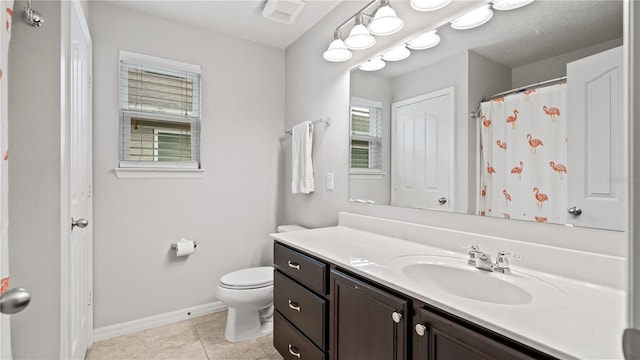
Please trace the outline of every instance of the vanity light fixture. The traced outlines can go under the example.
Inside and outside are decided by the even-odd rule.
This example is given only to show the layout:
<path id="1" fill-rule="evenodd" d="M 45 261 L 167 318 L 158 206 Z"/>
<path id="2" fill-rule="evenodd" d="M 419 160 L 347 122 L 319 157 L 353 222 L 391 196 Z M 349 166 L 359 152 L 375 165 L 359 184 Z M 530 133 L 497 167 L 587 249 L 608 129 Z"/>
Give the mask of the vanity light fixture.
<path id="1" fill-rule="evenodd" d="M 525 6 L 528 5 L 534 1 L 535 0 L 494 0 L 493 3 L 492 7 L 497 10 L 503 11 L 506 10 L 512 10 L 520 8 Z"/>
<path id="2" fill-rule="evenodd" d="M 431 48 L 436 46 L 440 43 L 441 39 L 439 35 L 437 34 L 437 30 L 432 30 L 425 33 L 408 42 L 407 45 L 408 48 L 414 50 L 423 50 Z"/>
<path id="3" fill-rule="evenodd" d="M 350 32 L 348 37 L 346 38 L 344 42 L 349 49 L 356 50 L 361 50 L 366 49 L 371 47 L 375 44 L 376 40 L 369 32 L 363 23 L 364 19 L 364 15 L 361 13 L 356 15 L 355 20 L 355 25 Z"/>
<path id="4" fill-rule="evenodd" d="M 410 56 L 410 51 L 404 44 L 400 46 L 399 46 L 388 51 L 382 55 L 382 60 L 387 61 L 398 61 L 403 60 Z"/>
<path id="5" fill-rule="evenodd" d="M 368 27 L 371 34 L 379 36 L 391 35 L 401 30 L 404 26 L 404 22 L 391 7 L 388 0 L 381 0 L 378 8 L 375 12 L 373 18 Z"/>
<path id="6" fill-rule="evenodd" d="M 365 63 L 360 66 L 359 69 L 365 71 L 376 71 L 381 69 L 385 67 L 386 63 L 383 61 L 381 56 L 380 56 L 370 59 Z"/>
<path id="7" fill-rule="evenodd" d="M 352 53 L 346 46 L 344 42 L 341 38 L 341 34 L 339 30 L 334 31 L 334 40 L 330 44 L 327 50 L 323 54 L 323 58 L 328 61 L 333 62 L 340 62 L 348 60 L 352 57 Z"/>
<path id="8" fill-rule="evenodd" d="M 434 11 L 442 8 L 448 5 L 453 0 L 410 0 L 410 4 L 412 8 L 418 11 Z"/>
<path id="9" fill-rule="evenodd" d="M 486 4 L 469 12 L 451 21 L 451 27 L 458 30 L 464 30 L 474 28 L 482 25 L 489 21 L 493 17 L 493 12 L 491 9 L 491 4 Z"/>

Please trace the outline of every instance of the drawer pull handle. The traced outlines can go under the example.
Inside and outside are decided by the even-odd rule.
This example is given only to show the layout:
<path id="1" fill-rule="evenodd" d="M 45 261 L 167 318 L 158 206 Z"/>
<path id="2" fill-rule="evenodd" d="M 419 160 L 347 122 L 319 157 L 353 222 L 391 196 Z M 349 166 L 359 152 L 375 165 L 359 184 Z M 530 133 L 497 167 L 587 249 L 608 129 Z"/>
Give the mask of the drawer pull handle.
<path id="1" fill-rule="evenodd" d="M 290 268 L 294 268 L 294 269 L 298 270 L 300 269 L 300 265 L 297 263 L 293 263 L 295 262 L 288 261 L 288 265 Z"/>
<path id="2" fill-rule="evenodd" d="M 422 324 L 418 323 L 420 324 L 416 324 L 415 329 L 416 333 L 420 336 L 424 336 L 426 333 L 428 329 L 426 325 Z"/>
<path id="3" fill-rule="evenodd" d="M 298 358 L 302 357 L 299 351 L 296 347 L 294 347 L 290 344 L 288 344 L 288 350 L 290 354 Z"/>
<path id="4" fill-rule="evenodd" d="M 301 311 L 301 309 L 300 305 L 295 302 L 293 302 L 290 300 L 288 300 L 288 306 L 292 309 L 299 312 Z"/>
<path id="5" fill-rule="evenodd" d="M 397 312 L 393 312 L 392 315 L 392 319 L 395 323 L 399 323 L 402 319 L 403 317 L 401 313 Z"/>

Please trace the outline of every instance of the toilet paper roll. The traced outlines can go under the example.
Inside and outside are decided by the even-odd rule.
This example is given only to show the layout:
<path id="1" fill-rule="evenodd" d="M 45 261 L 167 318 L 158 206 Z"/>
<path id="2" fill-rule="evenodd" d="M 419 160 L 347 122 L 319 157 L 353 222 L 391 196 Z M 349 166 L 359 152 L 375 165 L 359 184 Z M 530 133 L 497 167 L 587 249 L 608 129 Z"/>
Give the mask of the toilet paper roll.
<path id="1" fill-rule="evenodd" d="M 183 238 L 178 241 L 176 245 L 176 256 L 186 256 L 191 254 L 194 253 L 195 249 L 194 242 Z"/>

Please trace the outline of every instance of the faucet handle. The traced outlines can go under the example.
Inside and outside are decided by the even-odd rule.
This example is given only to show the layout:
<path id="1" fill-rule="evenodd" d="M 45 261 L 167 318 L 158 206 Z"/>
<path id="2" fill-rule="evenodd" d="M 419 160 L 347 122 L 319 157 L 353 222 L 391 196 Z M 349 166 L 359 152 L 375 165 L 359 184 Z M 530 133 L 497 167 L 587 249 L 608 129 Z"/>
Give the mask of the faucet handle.
<path id="1" fill-rule="evenodd" d="M 508 252 L 504 251 L 499 251 L 497 256 L 495 265 L 493 267 L 493 271 L 501 272 L 505 274 L 510 274 L 511 272 L 509 265 L 508 257 L 511 257 L 517 260 L 522 260 L 524 257 L 521 255 Z"/>
<path id="2" fill-rule="evenodd" d="M 468 264 L 471 265 L 475 266 L 476 264 L 476 260 L 478 259 L 478 255 L 482 253 L 479 248 L 479 246 L 471 244 L 459 244 L 460 247 L 465 249 L 469 249 L 468 256 L 469 254 Z"/>

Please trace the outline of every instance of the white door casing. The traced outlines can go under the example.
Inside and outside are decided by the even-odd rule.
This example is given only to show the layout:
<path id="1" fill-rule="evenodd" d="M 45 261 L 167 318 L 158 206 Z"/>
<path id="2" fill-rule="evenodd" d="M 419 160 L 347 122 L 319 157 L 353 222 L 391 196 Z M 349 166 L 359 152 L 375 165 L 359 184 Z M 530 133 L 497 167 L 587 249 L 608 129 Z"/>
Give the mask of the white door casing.
<path id="1" fill-rule="evenodd" d="M 453 139 L 454 125 L 454 88 L 451 87 L 401 101 L 392 104 L 392 185 L 391 204 L 419 208 L 451 211 L 454 207 L 454 198 L 453 194 L 454 184 L 454 143 Z M 447 201 L 441 204 L 441 199 Z"/>
<path id="2" fill-rule="evenodd" d="M 567 64 L 568 104 L 568 161 L 567 179 L 569 184 L 568 195 L 568 208 L 579 207 L 582 214 L 570 216 L 568 222 L 574 225 L 624 231 L 626 227 L 626 210 L 628 179 L 627 166 L 627 150 L 626 137 L 628 125 L 623 115 L 623 48 L 618 47 Z"/>
<path id="3" fill-rule="evenodd" d="M 62 292 L 63 314 L 66 318 L 66 327 L 63 320 L 62 337 L 62 357 L 77 359 L 83 359 L 92 340 L 93 320 L 92 291 L 92 243 L 93 239 L 92 208 L 92 92 L 91 88 L 92 60 L 92 43 L 86 21 L 79 2 L 73 1 L 68 6 L 70 38 L 67 54 L 67 75 L 69 100 L 68 109 L 69 126 L 67 130 L 69 151 L 67 160 L 68 167 L 62 171 L 68 171 L 68 192 L 62 191 L 63 196 L 68 193 L 68 200 L 62 202 L 62 206 L 68 206 L 71 217 L 62 222 L 63 230 L 68 235 L 62 238 L 67 240 L 63 246 L 67 255 L 62 257 L 63 267 L 63 285 Z M 89 220 L 87 228 L 75 227 L 72 231 L 71 218 L 76 220 L 83 219 Z"/>

